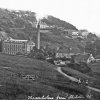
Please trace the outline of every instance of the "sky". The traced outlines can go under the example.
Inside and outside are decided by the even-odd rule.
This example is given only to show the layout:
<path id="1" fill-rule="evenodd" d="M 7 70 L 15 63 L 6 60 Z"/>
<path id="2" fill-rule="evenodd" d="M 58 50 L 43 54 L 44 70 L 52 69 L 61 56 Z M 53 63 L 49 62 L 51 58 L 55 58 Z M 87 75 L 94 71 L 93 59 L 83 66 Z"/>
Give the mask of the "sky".
<path id="1" fill-rule="evenodd" d="M 18 10 L 29 10 L 40 14 L 40 16 L 47 15 L 52 15 L 63 20 L 65 20 L 65 21 L 70 23 L 77 27 L 79 29 L 86 29 L 91 32 L 95 32 L 96 34 L 100 35 L 100 0 L 0 0 L 0 8 L 4 8 Z"/>

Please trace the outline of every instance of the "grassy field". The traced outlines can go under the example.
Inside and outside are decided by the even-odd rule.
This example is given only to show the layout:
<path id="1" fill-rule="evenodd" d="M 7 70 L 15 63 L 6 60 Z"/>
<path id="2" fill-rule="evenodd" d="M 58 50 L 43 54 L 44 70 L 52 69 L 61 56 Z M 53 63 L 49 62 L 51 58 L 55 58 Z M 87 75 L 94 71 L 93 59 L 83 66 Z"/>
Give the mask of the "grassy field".
<path id="1" fill-rule="evenodd" d="M 100 61 L 97 62 L 89 65 L 90 67 L 93 71 L 94 72 L 100 73 Z"/>
<path id="2" fill-rule="evenodd" d="M 85 94 L 87 90 L 81 86 L 76 85 L 78 84 L 74 84 L 68 79 L 67 79 L 64 77 L 59 73 L 55 70 L 53 69 L 57 67 L 57 66 L 52 65 L 48 63 L 45 61 L 41 61 L 34 59 L 23 57 L 0 54 L 0 100 L 27 100 L 28 98 L 28 96 L 40 96 L 40 97 L 44 95 L 46 96 L 49 95 L 55 97 L 59 95 L 64 96 L 66 96 L 66 93 L 71 94 L 80 94 L 85 95 Z M 31 75 L 35 76 L 34 80 L 30 79 L 30 80 L 25 79 L 22 77 L 26 75 Z"/>
<path id="3" fill-rule="evenodd" d="M 67 95 L 65 94 L 74 95 L 81 95 L 85 98 L 78 99 L 79 100 L 86 100 L 85 97 L 85 96 L 87 92 L 87 88 L 84 86 L 78 84 L 71 81 L 67 78 L 65 77 L 55 70 L 54 69 L 58 66 L 55 66 L 46 62 L 47 61 L 42 61 L 25 57 L 19 56 L 13 56 L 2 54 L 0 54 L 0 100 L 28 100 L 28 96 L 32 96 L 35 97 L 39 96 L 40 97 L 49 95 L 50 96 L 56 98 L 59 95 L 64 97 Z M 73 70 L 69 68 L 64 68 L 70 73 L 74 73 L 74 76 L 78 77 L 79 76 L 87 78 L 86 77 L 88 76 L 77 71 Z M 30 79 L 31 80 L 24 79 L 24 77 L 22 77 L 26 75 L 32 75 L 34 76 L 34 80 Z M 76 100 L 78 100 L 77 99 L 73 99 Z M 53 99 L 55 100 L 57 99 Z"/>
<path id="4" fill-rule="evenodd" d="M 69 68 L 65 67 L 67 68 L 62 68 L 62 71 L 67 74 L 73 77 L 75 77 L 79 79 L 80 78 L 82 82 L 83 86 L 85 84 L 84 81 L 88 79 L 89 83 L 88 85 L 95 88 L 100 89 L 100 71 L 98 71 L 100 63 L 99 65 L 98 63 L 98 66 L 95 67 L 96 66 L 94 65 L 91 66 L 92 72 L 90 73 L 84 74 L 76 70 Z M 93 97 L 89 100 L 100 100 L 100 93 L 95 91 L 90 90 L 88 90 L 92 92 L 90 92 L 92 96 Z M 95 69 L 94 71 L 94 66 L 95 68 Z M 96 70 L 96 68 L 97 68 L 97 69 Z"/>

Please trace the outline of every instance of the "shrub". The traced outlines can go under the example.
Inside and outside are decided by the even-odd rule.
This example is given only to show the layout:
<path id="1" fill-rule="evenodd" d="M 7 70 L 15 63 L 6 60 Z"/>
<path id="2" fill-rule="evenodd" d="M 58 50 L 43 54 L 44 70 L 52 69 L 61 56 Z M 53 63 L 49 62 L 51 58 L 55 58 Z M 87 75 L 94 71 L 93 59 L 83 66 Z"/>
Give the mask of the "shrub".
<path id="1" fill-rule="evenodd" d="M 41 60 L 45 60 L 45 57 L 43 53 L 38 52 L 35 54 L 35 58 Z"/>

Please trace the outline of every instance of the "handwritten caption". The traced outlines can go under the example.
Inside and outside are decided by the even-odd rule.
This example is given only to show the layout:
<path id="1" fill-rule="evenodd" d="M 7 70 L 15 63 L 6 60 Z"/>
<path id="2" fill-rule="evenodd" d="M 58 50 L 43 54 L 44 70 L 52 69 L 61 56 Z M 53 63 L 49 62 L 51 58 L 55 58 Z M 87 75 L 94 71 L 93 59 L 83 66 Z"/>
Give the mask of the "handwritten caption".
<path id="1" fill-rule="evenodd" d="M 38 97 L 28 96 L 28 100 L 65 100 L 76 99 L 85 98 L 81 95 L 68 95 L 68 93 L 65 97 L 59 96 L 59 95 L 55 97 L 52 97 L 48 95 L 46 96 L 43 95 L 42 97 Z"/>

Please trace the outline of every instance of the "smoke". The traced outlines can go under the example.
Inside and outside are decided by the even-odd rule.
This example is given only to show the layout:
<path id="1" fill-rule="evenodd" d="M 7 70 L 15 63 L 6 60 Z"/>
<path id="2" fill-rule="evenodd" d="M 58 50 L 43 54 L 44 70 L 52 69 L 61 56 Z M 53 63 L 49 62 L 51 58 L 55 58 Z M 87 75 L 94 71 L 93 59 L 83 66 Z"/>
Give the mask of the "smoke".
<path id="1" fill-rule="evenodd" d="M 40 13 L 36 13 L 36 16 L 35 14 L 37 22 L 43 19 L 43 18 L 47 18 L 48 16 L 48 15 Z"/>

